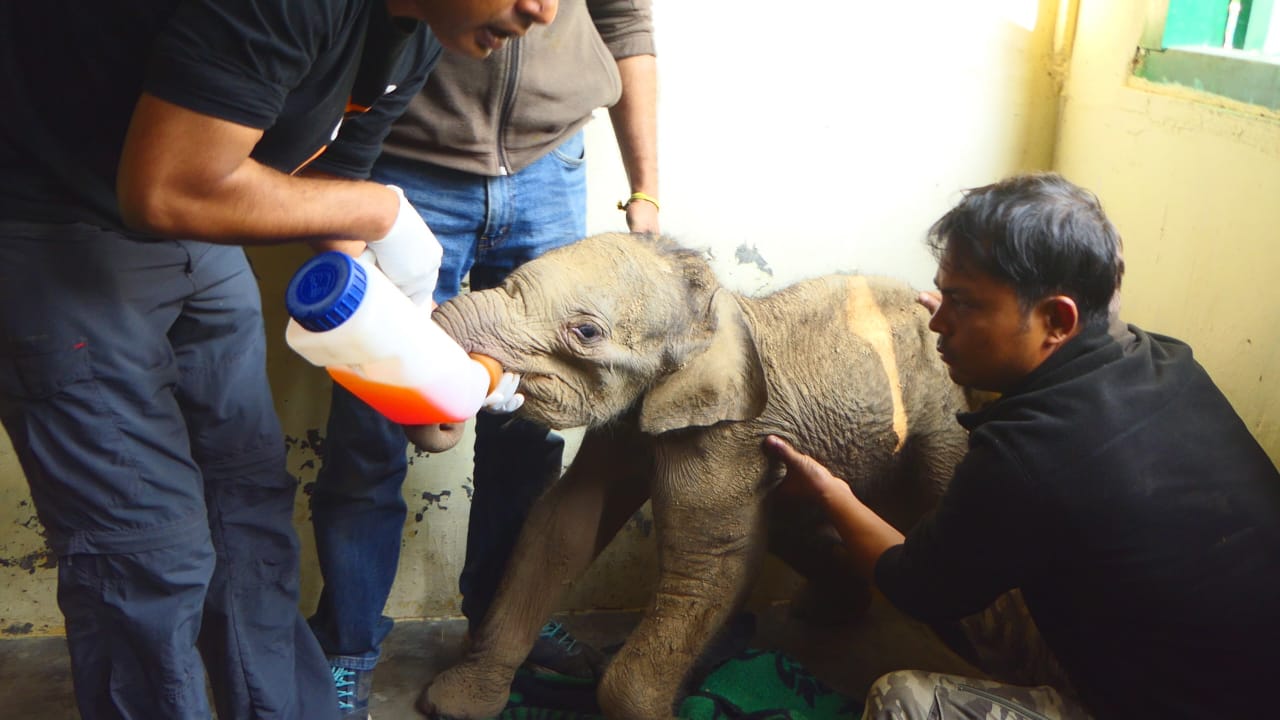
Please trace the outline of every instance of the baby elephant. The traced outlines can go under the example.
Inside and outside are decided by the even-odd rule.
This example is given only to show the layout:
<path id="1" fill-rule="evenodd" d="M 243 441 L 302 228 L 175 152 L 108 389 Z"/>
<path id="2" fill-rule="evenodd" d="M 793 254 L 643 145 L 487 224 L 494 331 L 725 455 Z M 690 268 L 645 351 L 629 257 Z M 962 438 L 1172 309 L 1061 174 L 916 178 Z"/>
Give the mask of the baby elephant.
<path id="1" fill-rule="evenodd" d="M 438 676 L 419 702 L 421 710 L 440 717 L 477 719 L 496 716 L 506 703 L 511 679 L 562 595 L 645 501 L 651 500 L 659 554 L 657 589 L 641 620 L 604 672 L 598 691 L 600 706 L 611 720 L 671 718 L 679 689 L 699 654 L 744 599 L 766 550 L 775 552 L 810 581 L 810 589 L 835 593 L 855 607 L 866 599 L 866 586 L 848 574 L 840 548 L 816 507 L 768 497 L 781 475 L 761 446 L 766 434 L 780 435 L 851 483 L 858 496 L 900 529 L 907 529 L 934 504 L 965 448 L 966 438 L 953 416 L 965 403 L 938 357 L 926 310 L 915 302 L 917 292 L 897 280 L 838 274 L 805 281 L 761 299 L 746 298 L 720 286 L 703 257 L 664 238 L 606 233 L 557 250 L 522 266 L 498 288 L 457 297 L 436 310 L 435 319 L 469 351 L 487 354 L 522 376 L 523 415 L 555 428 L 588 427 L 569 470 L 534 505 L 488 616 L 476 631 L 467 658 Z"/>

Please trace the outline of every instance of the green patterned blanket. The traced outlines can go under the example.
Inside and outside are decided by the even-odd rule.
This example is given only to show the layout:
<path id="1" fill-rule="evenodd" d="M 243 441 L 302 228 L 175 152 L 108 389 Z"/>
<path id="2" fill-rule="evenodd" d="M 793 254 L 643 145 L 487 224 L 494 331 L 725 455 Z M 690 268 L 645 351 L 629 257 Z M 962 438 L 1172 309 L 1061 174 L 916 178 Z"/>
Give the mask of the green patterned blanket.
<path id="1" fill-rule="evenodd" d="M 836 692 L 809 673 L 793 659 L 773 651 L 749 649 L 739 652 L 713 668 L 695 690 L 688 694 L 678 709 L 678 716 L 685 720 L 857 720 L 861 714 L 861 702 Z M 538 674 L 521 669 L 515 678 L 509 703 L 497 720 L 603 720 L 595 699 L 595 684 L 559 676 Z"/>

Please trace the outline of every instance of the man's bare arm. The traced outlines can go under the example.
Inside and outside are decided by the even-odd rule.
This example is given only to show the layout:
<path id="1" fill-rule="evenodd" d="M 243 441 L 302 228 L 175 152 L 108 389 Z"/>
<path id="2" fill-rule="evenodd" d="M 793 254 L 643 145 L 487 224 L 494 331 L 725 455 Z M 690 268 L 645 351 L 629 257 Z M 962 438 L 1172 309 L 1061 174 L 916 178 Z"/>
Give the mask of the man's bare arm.
<path id="1" fill-rule="evenodd" d="M 610 110 L 610 116 L 632 193 L 642 193 L 654 198 L 659 198 L 657 148 L 657 81 L 656 58 L 652 55 L 636 55 L 617 60 L 622 83 L 621 99 Z M 638 199 L 627 206 L 627 226 L 634 232 L 659 232 L 658 207 L 648 202 Z"/>
<path id="2" fill-rule="evenodd" d="M 255 162 L 249 154 L 262 135 L 262 131 L 204 115 L 146 94 L 138 102 L 125 142 L 118 174 L 118 195 L 123 219 L 131 227 L 167 236 L 246 245 L 321 240 L 369 241 L 385 236 L 398 216 L 399 199 L 392 190 L 375 182 L 291 176 Z"/>

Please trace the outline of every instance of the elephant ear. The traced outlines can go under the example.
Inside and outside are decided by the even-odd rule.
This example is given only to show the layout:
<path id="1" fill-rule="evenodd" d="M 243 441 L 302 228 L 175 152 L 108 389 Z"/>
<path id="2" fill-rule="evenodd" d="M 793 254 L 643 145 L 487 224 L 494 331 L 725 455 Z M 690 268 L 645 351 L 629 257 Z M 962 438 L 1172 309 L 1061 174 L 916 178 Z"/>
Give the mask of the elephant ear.
<path id="1" fill-rule="evenodd" d="M 639 420 L 641 430 L 651 435 L 678 429 L 709 426 L 722 421 L 739 421 L 757 417 L 764 409 L 767 399 L 765 374 L 752 329 L 738 303 L 728 291 L 718 290 L 712 298 L 714 325 L 710 341 L 692 354 L 672 373 L 664 377 L 646 393 L 642 403 Z"/>

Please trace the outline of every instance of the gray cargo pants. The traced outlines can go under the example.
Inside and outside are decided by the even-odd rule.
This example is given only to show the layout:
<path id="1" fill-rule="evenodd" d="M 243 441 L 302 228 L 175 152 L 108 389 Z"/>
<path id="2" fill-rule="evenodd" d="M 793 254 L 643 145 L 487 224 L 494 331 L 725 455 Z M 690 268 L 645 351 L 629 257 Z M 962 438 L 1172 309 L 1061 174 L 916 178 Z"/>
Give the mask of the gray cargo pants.
<path id="1" fill-rule="evenodd" d="M 974 678 L 921 671 L 906 670 L 888 673 L 873 683 L 866 701 L 863 720 L 1087 720 L 1091 716 L 1072 700 L 1065 698 L 1050 686 L 1019 686 Z"/>
<path id="2" fill-rule="evenodd" d="M 1085 720 L 1091 716 L 1080 706 L 1070 680 L 1052 652 L 1044 642 L 1018 590 L 1014 589 L 999 596 L 985 609 L 954 624 L 944 624 L 935 628 L 950 646 L 992 679 L 984 679 L 911 670 L 892 672 L 879 678 L 869 691 L 864 717 L 868 720 L 961 720 Z"/>
<path id="3" fill-rule="evenodd" d="M 211 717 L 204 684 L 207 671 L 220 719 L 328 720 L 337 716 L 336 695 L 325 659 L 298 610 L 298 543 L 292 523 L 296 482 L 285 470 L 283 440 L 266 380 L 264 335 L 257 283 L 240 248 L 185 241 L 143 241 L 90 226 L 0 222 L 0 417 L 17 453 L 51 547 L 58 557 L 58 603 L 64 615 L 78 709 L 86 720 L 150 718 L 204 720 Z"/>

